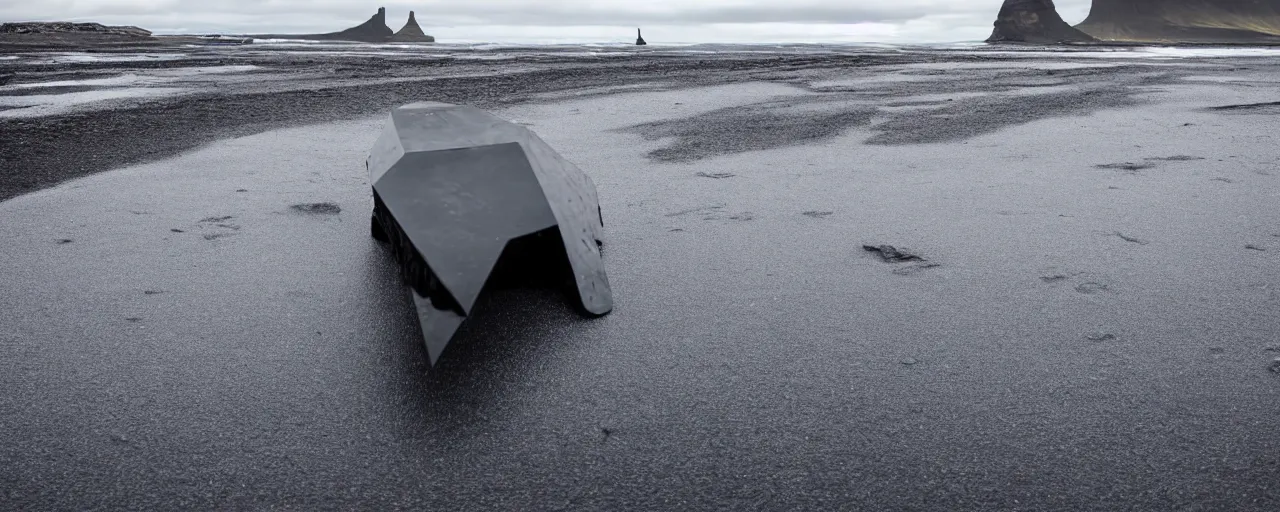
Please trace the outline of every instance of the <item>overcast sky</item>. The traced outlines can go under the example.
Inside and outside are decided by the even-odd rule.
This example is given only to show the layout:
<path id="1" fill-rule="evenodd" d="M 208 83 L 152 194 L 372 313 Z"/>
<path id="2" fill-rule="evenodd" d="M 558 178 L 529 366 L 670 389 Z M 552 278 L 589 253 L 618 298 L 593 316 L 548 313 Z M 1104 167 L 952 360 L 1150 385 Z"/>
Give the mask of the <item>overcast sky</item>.
<path id="1" fill-rule="evenodd" d="M 423 29 L 443 42 L 601 42 L 634 40 L 633 27 L 643 27 L 650 42 L 942 42 L 983 40 L 990 34 L 992 22 L 1003 0 L 412 0 L 0 0 L 0 21 L 49 20 L 95 21 L 107 24 L 135 25 L 160 33 L 312 33 L 336 31 L 365 21 L 381 6 L 386 7 L 390 29 L 399 30 L 412 9 Z M 1058 9 L 1066 21 L 1073 24 L 1085 19 L 1091 0 L 1057 0 Z"/>

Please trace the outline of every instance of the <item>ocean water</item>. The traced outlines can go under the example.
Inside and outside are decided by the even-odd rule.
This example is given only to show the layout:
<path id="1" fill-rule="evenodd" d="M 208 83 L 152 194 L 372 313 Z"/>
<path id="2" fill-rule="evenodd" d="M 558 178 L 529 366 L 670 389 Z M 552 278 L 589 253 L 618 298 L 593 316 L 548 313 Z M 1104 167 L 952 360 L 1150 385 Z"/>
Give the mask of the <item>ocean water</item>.
<path id="1" fill-rule="evenodd" d="M 544 44 L 521 44 L 488 42 L 419 44 L 376 44 L 283 40 L 255 40 L 254 45 L 244 47 L 244 51 L 261 51 L 315 54 L 416 57 L 432 59 L 485 60 L 527 59 L 540 57 L 553 58 L 622 58 L 640 56 L 684 56 L 809 55 L 813 56 L 894 53 L 943 53 L 1038 58 L 1070 57 L 1112 59 L 1158 59 L 1256 57 L 1280 57 L 1280 47 L 1067 47 L 991 45 L 978 41 L 923 44 L 856 43 L 767 43 L 745 44 L 655 43 L 644 46 L 622 43 Z"/>
<path id="2" fill-rule="evenodd" d="M 67 51 L 12 54 L 0 58 L 0 75 L 23 76 L 22 81 L 0 85 L 0 118 L 36 117 L 61 114 L 87 108 L 106 108 L 123 100 L 140 101 L 259 82 L 277 82 L 287 77 L 250 65 L 207 66 L 210 55 L 257 57 L 267 60 L 276 57 L 380 57 L 403 62 L 412 60 L 510 62 L 513 66 L 524 63 L 647 57 L 694 57 L 707 59 L 770 56 L 821 56 L 907 54 L 938 56 L 987 56 L 996 58 L 984 61 L 961 59 L 919 63 L 909 66 L 954 70 L 1000 67 L 1032 67 L 1042 69 L 1067 69 L 1110 66 L 1143 62 L 1153 65 L 1186 59 L 1245 58 L 1280 58 L 1280 48 L 1238 47 L 1069 47 L 990 45 L 980 42 L 933 44 L 835 43 L 823 44 L 782 43 L 734 44 L 659 43 L 641 47 L 624 43 L 524 44 L 486 42 L 422 44 L 374 44 L 275 39 L 264 39 L 242 46 L 191 46 L 168 51 L 124 52 L 97 52 Z M 97 63 L 120 63 L 119 75 L 75 77 L 77 66 Z M 134 62 L 191 60 L 191 65 L 169 64 L 163 67 L 131 66 Z M 887 81 L 916 80 L 921 77 L 887 74 L 880 78 Z M 63 64 L 72 74 L 55 71 Z"/>
<path id="3" fill-rule="evenodd" d="M 945 53 L 1037 58 L 1166 59 L 1232 57 L 1280 57 L 1280 47 L 1166 47 L 1162 46 L 1108 47 L 1066 47 L 991 45 L 978 41 L 923 44 L 853 43 L 767 43 L 745 44 L 655 43 L 645 46 L 614 42 L 559 44 L 540 44 L 485 42 L 459 42 L 428 44 L 384 43 L 380 44 L 280 39 L 256 39 L 251 45 L 211 47 L 192 45 L 178 52 L 103 53 L 77 52 L 43 52 L 0 56 L 0 68 L 30 64 L 64 64 L 106 62 L 122 63 L 155 60 L 182 60 L 192 54 L 214 51 L 241 54 L 373 56 L 428 59 L 489 60 L 584 58 L 623 58 L 641 56 L 705 56 L 709 57 L 743 55 L 847 55 L 889 53 Z"/>

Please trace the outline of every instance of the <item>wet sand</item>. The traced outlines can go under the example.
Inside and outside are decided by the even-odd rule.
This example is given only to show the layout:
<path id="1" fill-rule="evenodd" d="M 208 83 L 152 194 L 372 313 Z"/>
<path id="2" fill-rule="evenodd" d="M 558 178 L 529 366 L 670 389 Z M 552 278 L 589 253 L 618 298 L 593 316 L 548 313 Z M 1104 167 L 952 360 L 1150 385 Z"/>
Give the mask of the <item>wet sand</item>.
<path id="1" fill-rule="evenodd" d="M 867 67 L 814 66 L 769 71 L 770 78 L 627 92 L 586 90 L 490 105 L 499 116 L 528 125 L 592 176 L 599 188 L 616 310 L 604 319 L 582 320 L 554 291 L 506 290 L 490 295 L 434 370 L 427 368 L 412 308 L 385 250 L 367 235 L 371 201 L 362 161 L 381 123 L 376 117 L 292 127 L 224 140 L 169 158 L 98 174 L 1 202 L 0 379 L 0 496 L 5 508 L 305 508 L 832 509 L 1274 509 L 1280 501 L 1280 374 L 1269 368 L 1280 353 L 1280 151 L 1275 141 L 1276 68 L 1262 59 L 1054 60 L 1000 66 L 954 59 Z M 903 248 L 925 260 L 887 263 L 863 245 Z"/>
<path id="2" fill-rule="evenodd" d="M 354 119 L 380 114 L 404 103 L 425 100 L 472 104 L 483 108 L 629 90 L 666 89 L 757 80 L 785 80 L 795 70 L 858 67 L 872 64 L 932 60 L 927 54 L 842 49 L 811 56 L 803 49 L 715 53 L 658 48 L 640 53 L 624 48 L 583 51 L 582 47 L 557 48 L 474 49 L 464 46 L 309 44 L 301 45 L 252 45 L 240 49 L 194 48 L 112 53 L 64 52 L 0 55 L 0 166 L 0 200 L 39 189 L 70 179 L 126 165 L 172 156 L 215 140 L 301 124 Z"/>

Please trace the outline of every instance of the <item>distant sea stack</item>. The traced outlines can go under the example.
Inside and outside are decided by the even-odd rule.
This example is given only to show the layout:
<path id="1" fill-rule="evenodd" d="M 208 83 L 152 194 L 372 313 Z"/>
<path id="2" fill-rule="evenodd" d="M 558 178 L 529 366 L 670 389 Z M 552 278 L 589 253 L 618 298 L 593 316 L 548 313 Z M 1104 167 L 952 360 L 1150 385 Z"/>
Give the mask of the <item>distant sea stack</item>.
<path id="1" fill-rule="evenodd" d="M 637 39 L 635 44 L 638 46 L 642 46 L 647 45 L 647 43 L 643 38 L 641 34 L 641 31 L 638 27 L 637 32 Z"/>
<path id="2" fill-rule="evenodd" d="M 295 39 L 362 42 L 369 42 L 374 43 L 387 42 L 394 34 L 386 24 L 385 8 L 380 7 L 375 15 L 362 24 L 339 32 L 320 34 L 260 34 L 251 36 L 262 39 Z"/>
<path id="3" fill-rule="evenodd" d="M 398 42 L 435 42 L 435 37 L 426 35 L 416 21 L 414 12 L 410 11 L 408 20 L 404 26 L 391 37 L 391 41 Z"/>
<path id="4" fill-rule="evenodd" d="M 1062 43 L 1067 42 L 1084 42 L 1095 41 L 1095 38 L 1067 24 L 1058 14 L 1052 0 L 1005 0 L 997 16 L 992 34 L 986 41 L 993 42 Z"/>
<path id="5" fill-rule="evenodd" d="M 1131 42 L 1186 42 L 1209 43 L 1280 43 L 1280 0 L 1093 0 L 1089 16 L 1076 27 L 1104 41 Z"/>
<path id="6" fill-rule="evenodd" d="M 336 33 L 323 34 L 321 38 L 328 39 L 370 42 L 381 42 L 394 35 L 392 31 L 386 24 L 385 8 L 380 7 L 375 15 L 362 24 Z"/>

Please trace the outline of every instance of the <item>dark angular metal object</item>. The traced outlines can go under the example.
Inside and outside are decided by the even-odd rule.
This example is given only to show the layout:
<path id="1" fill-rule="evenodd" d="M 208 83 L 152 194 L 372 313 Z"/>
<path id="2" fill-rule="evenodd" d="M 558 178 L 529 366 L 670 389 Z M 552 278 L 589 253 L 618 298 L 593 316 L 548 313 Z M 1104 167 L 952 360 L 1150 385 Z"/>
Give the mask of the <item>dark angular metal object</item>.
<path id="1" fill-rule="evenodd" d="M 601 254 L 604 225 L 595 187 L 589 176 L 559 155 L 531 131 L 472 107 L 437 103 L 415 103 L 394 109 L 384 130 L 371 151 L 367 163 L 375 201 L 371 234 L 391 246 L 415 301 L 430 362 L 434 365 L 487 286 L 506 280 L 550 284 L 560 275 L 571 284 L 582 310 L 591 315 L 604 315 L 612 310 L 612 296 Z"/>

